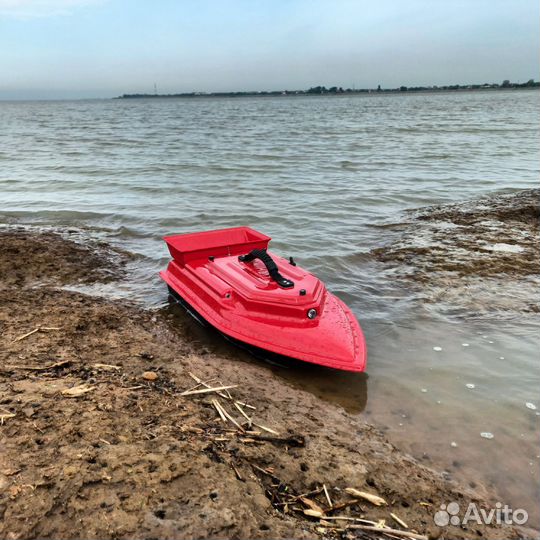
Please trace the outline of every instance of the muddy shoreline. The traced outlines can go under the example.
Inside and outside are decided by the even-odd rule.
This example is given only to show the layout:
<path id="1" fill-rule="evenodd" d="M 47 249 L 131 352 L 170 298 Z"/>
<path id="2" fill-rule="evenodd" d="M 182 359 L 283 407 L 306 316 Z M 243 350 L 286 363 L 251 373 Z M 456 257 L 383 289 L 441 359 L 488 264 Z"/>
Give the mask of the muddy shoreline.
<path id="1" fill-rule="evenodd" d="M 55 233 L 8 229 L 0 231 L 0 537 L 8 539 L 44 538 L 380 538 L 382 533 L 349 527 L 369 523 L 331 519 L 350 516 L 433 538 L 525 538 L 525 532 L 509 526 L 479 525 L 436 527 L 433 517 L 441 504 L 455 501 L 465 508 L 471 501 L 486 509 L 494 503 L 482 487 L 474 491 L 447 480 L 444 474 L 425 467 L 396 448 L 377 429 L 304 391 L 292 389 L 259 364 L 236 363 L 200 348 L 177 321 L 124 301 L 111 301 L 66 290 L 63 286 L 112 280 L 122 272 L 127 256 L 103 246 L 91 246 L 73 242 Z M 189 388 L 202 389 L 192 376 L 216 386 L 235 386 L 222 395 L 208 394 L 180 395 Z M 348 487 L 382 497 L 386 503 L 380 506 L 345 491 Z M 221 419 L 214 400 L 237 422 Z M 251 427 L 242 411 L 253 421 Z"/>
<path id="2" fill-rule="evenodd" d="M 372 250 L 372 255 L 394 271 L 397 278 L 403 280 L 407 287 L 414 289 L 417 297 L 449 315 L 456 311 L 458 316 L 479 317 L 496 313 L 503 317 L 517 314 L 540 314 L 540 271 L 538 263 L 540 259 L 540 189 L 528 189 L 509 194 L 498 194 L 464 202 L 427 207 L 407 212 L 405 223 L 385 225 L 387 229 L 395 231 L 396 239 L 388 245 Z"/>

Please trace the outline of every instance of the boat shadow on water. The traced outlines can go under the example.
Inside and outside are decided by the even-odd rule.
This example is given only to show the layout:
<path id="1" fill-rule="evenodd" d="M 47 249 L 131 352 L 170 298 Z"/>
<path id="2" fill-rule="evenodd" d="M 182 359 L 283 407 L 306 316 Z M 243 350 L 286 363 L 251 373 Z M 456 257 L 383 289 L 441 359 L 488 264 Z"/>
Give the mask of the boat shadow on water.
<path id="1" fill-rule="evenodd" d="M 309 392 L 321 399 L 342 407 L 350 413 L 360 413 L 366 408 L 368 392 L 368 373 L 347 372 L 319 366 L 280 355 L 255 347 L 247 345 L 224 335 L 202 318 L 190 304 L 169 290 L 168 304 L 163 309 L 164 313 L 171 318 L 174 326 L 182 331 L 187 339 L 200 345 L 202 351 L 220 355 L 234 361 L 256 363 L 267 368 L 294 388 Z"/>

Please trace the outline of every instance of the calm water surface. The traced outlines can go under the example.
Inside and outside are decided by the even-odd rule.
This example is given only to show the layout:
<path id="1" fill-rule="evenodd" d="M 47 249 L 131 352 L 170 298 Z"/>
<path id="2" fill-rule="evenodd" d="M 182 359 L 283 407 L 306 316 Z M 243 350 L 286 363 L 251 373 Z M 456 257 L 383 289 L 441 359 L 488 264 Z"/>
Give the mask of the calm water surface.
<path id="1" fill-rule="evenodd" d="M 154 308 L 168 307 L 166 290 L 155 273 L 167 263 L 167 253 L 160 239 L 164 234 L 249 224 L 273 237 L 273 250 L 294 258 L 327 282 L 328 287 L 353 308 L 365 331 L 369 347 L 369 377 L 335 373 L 309 368 L 272 368 L 290 384 L 304 388 L 376 423 L 403 449 L 465 482 L 495 487 L 502 502 L 526 508 L 537 524 L 540 451 L 538 411 L 526 408 L 526 401 L 539 407 L 538 317 L 515 314 L 511 317 L 451 318 L 416 301 L 414 293 L 371 258 L 370 250 L 391 241 L 391 231 L 380 226 L 401 221 L 405 209 L 537 186 L 539 177 L 540 127 L 540 91 L 316 98 L 171 99 L 0 103 L 0 222 L 81 229 L 140 255 L 132 265 L 133 279 L 116 289 L 102 288 L 100 293 L 130 296 Z M 194 329 L 194 338 L 240 362 L 253 361 L 208 333 Z M 480 432 L 493 432 L 493 440 L 480 438 Z"/>

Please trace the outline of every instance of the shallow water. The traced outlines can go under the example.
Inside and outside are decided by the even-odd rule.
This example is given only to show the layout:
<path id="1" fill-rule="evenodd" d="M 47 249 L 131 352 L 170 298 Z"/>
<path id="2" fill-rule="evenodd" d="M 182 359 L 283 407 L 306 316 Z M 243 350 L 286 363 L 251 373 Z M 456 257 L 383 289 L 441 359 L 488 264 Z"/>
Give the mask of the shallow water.
<path id="1" fill-rule="evenodd" d="M 459 295 L 439 299 L 435 307 L 418 301 L 417 292 L 371 256 L 369 251 L 395 239 L 400 230 L 388 225 L 408 220 L 403 210 L 431 204 L 460 201 L 495 192 L 508 192 L 537 185 L 539 176 L 540 126 L 540 91 L 337 97 L 118 100 L 61 102 L 0 102 L 0 222 L 81 229 L 138 254 L 131 266 L 133 280 L 118 287 L 102 287 L 101 293 L 134 297 L 152 308 L 167 306 L 166 290 L 155 273 L 167 263 L 167 252 L 160 238 L 163 234 L 248 224 L 274 237 L 273 250 L 294 258 L 327 282 L 328 287 L 352 307 L 365 330 L 369 348 L 368 377 L 328 372 L 312 368 L 272 368 L 289 383 L 308 390 L 380 425 L 401 448 L 465 481 L 495 486 L 502 502 L 527 508 L 536 522 L 539 478 L 539 416 L 524 404 L 531 401 L 540 411 L 537 314 L 489 315 L 474 318 L 459 309 Z M 252 361 L 208 333 L 197 338 L 241 361 Z M 493 440 L 480 437 L 481 431 L 494 433 Z"/>

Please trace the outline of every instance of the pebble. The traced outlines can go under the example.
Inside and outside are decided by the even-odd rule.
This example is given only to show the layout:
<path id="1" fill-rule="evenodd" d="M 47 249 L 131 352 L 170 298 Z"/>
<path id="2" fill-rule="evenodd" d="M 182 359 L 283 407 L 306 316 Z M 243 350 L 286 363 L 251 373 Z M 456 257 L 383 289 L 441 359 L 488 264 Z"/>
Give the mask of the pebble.
<path id="1" fill-rule="evenodd" d="M 148 371 L 143 373 L 142 378 L 149 381 L 155 381 L 158 377 L 157 373 L 156 373 L 152 371 Z"/>
<path id="2" fill-rule="evenodd" d="M 471 383 L 467 383 L 466 386 L 466 387 L 470 389 L 474 389 L 475 388 L 475 384 Z"/>
<path id="3" fill-rule="evenodd" d="M 7 490 L 11 483 L 8 477 L 1 473 L 0 474 L 0 488 L 2 491 Z"/>
<path id="4" fill-rule="evenodd" d="M 442 351 L 442 347 L 438 346 L 434 346 L 433 349 L 435 351 Z"/>
<path id="5" fill-rule="evenodd" d="M 453 440 L 450 444 L 451 447 L 455 448 L 459 445 L 454 441 Z"/>
<path id="6" fill-rule="evenodd" d="M 494 437 L 494 435 L 492 433 L 488 432 L 483 432 L 479 434 L 481 435 L 480 436 L 487 439 L 493 439 Z"/>
<path id="7" fill-rule="evenodd" d="M 530 402 L 526 402 L 525 404 L 527 408 L 533 410 L 537 410 L 537 406 Z"/>
<path id="8" fill-rule="evenodd" d="M 34 408 L 32 407 L 25 407 L 27 408 L 23 408 L 22 411 L 25 415 L 28 418 L 32 417 L 35 413 L 36 412 Z"/>

